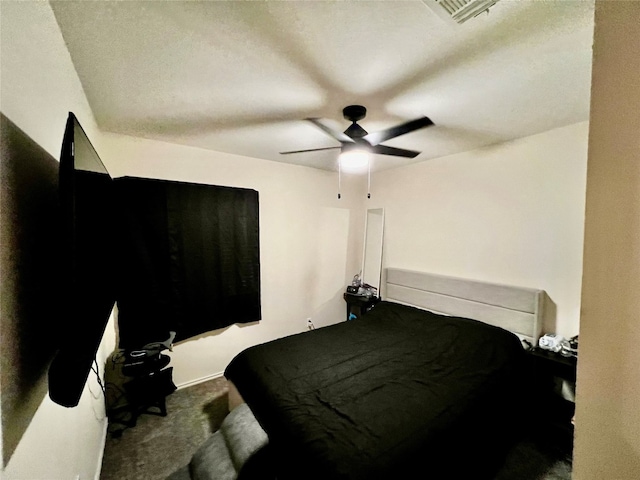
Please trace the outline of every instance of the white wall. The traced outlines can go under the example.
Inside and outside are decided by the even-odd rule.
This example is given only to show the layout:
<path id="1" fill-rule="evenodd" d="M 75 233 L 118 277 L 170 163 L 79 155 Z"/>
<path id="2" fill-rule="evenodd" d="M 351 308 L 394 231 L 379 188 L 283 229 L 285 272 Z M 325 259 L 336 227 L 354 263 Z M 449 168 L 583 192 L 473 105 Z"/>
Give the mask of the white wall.
<path id="1" fill-rule="evenodd" d="M 1 36 L 1 59 L 0 108 L 7 117 L 55 158 L 59 158 L 62 139 L 68 112 L 73 110 L 95 145 L 99 148 L 100 135 L 51 8 L 47 2 L 11 2 L 1 1 L 0 6 Z M 11 480 L 54 479 L 58 480 L 75 479 L 78 474 L 82 480 L 94 478 L 100 466 L 106 423 L 100 389 L 92 375 L 78 405 L 73 410 L 58 406 L 45 397 L 2 474 L 2 479 Z M 112 350 L 115 337 L 111 321 L 109 331 L 98 353 L 99 363 Z"/>
<path id="2" fill-rule="evenodd" d="M 582 313 L 577 383 L 576 424 L 574 458 L 574 479 L 579 480 L 630 480 L 640 478 L 640 137 L 640 2 L 596 1 L 587 189 Z"/>
<path id="3" fill-rule="evenodd" d="M 166 179 L 255 189 L 259 192 L 262 308 L 262 321 L 256 324 L 229 327 L 178 344 L 171 355 L 175 382 L 180 385 L 222 372 L 233 356 L 247 346 L 306 330 L 306 318 L 311 317 L 316 327 L 330 324 L 344 318 L 346 309 L 342 294 L 345 286 L 360 269 L 364 218 L 363 206 L 366 196 L 364 180 L 360 177 L 343 177 L 342 199 L 337 200 L 337 173 L 210 151 L 202 149 L 113 134 L 105 134 L 105 147 L 101 154 L 115 177 L 124 175 Z"/>
<path id="4" fill-rule="evenodd" d="M 545 289 L 555 306 L 555 318 L 545 320 L 545 332 L 554 331 L 568 337 L 577 334 L 579 324 L 588 123 L 584 122 L 487 148 L 431 160 L 377 174 L 372 177 L 372 207 L 385 207 L 384 265 L 507 284 Z"/>

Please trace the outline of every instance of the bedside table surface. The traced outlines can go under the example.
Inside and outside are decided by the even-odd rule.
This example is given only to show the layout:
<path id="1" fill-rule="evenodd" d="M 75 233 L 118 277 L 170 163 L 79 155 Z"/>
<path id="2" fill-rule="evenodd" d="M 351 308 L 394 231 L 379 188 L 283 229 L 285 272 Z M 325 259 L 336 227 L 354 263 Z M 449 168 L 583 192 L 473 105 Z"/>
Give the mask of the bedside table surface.
<path id="1" fill-rule="evenodd" d="M 344 300 L 348 303 L 355 304 L 361 304 L 363 305 L 372 302 L 376 303 L 379 301 L 379 297 L 368 296 L 356 294 L 353 294 L 345 292 L 343 295 Z"/>
<path id="2" fill-rule="evenodd" d="M 542 349 L 538 347 L 534 347 L 526 352 L 534 356 L 552 361 L 561 363 L 570 366 L 575 366 L 577 363 L 577 357 L 573 356 L 566 357 L 558 353 Z"/>

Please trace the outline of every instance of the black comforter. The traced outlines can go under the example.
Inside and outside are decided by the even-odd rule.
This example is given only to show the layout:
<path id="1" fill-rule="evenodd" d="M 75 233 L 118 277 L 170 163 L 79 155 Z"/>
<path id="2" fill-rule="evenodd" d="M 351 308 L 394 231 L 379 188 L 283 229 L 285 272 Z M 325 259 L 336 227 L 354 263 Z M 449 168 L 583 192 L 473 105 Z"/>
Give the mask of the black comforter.
<path id="1" fill-rule="evenodd" d="M 303 479 L 460 478 L 478 479 L 489 477 L 509 442 L 510 431 L 522 406 L 521 375 L 525 354 L 517 337 L 508 331 L 468 319 L 442 316 L 394 303 L 381 302 L 367 315 L 355 320 L 280 339 L 247 349 L 234 358 L 225 371 L 225 376 L 232 381 L 268 435 L 280 478 Z"/>

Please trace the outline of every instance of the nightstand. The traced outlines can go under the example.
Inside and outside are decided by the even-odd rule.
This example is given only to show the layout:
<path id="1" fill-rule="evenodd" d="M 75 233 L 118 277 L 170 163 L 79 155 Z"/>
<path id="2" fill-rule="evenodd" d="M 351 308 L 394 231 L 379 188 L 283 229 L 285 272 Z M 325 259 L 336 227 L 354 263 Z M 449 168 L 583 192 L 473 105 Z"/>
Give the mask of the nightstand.
<path id="1" fill-rule="evenodd" d="M 559 442 L 571 451 L 573 438 L 573 429 L 572 420 L 575 410 L 575 403 L 562 395 L 562 389 L 565 382 L 575 390 L 577 357 L 566 357 L 560 354 L 535 347 L 527 352 L 531 377 L 533 407 L 537 416 L 538 424 L 545 432 L 546 437 L 555 437 L 555 441 Z"/>
<path id="2" fill-rule="evenodd" d="M 577 357 L 566 357 L 558 353 L 534 347 L 527 352 L 531 360 L 534 375 L 539 375 L 548 377 L 550 376 L 560 378 L 575 383 L 576 377 Z"/>
<path id="3" fill-rule="evenodd" d="M 381 299 L 378 297 L 374 297 L 349 293 L 345 292 L 343 297 L 347 304 L 346 313 L 346 319 L 349 320 L 349 317 L 353 314 L 357 319 L 373 308 Z"/>

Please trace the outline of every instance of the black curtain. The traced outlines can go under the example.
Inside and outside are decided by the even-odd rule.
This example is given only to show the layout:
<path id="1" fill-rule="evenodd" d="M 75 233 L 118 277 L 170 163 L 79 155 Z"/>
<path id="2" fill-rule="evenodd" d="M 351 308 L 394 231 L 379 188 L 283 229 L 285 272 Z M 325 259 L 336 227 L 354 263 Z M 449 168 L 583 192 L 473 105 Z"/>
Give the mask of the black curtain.
<path id="1" fill-rule="evenodd" d="M 115 180 L 118 202 L 118 244 L 120 248 L 117 281 L 119 347 L 128 350 L 139 348 L 148 343 L 167 339 L 170 331 L 175 331 L 177 341 L 237 323 L 253 322 L 261 319 L 260 293 L 259 220 L 258 192 L 247 189 L 126 177 Z"/>

